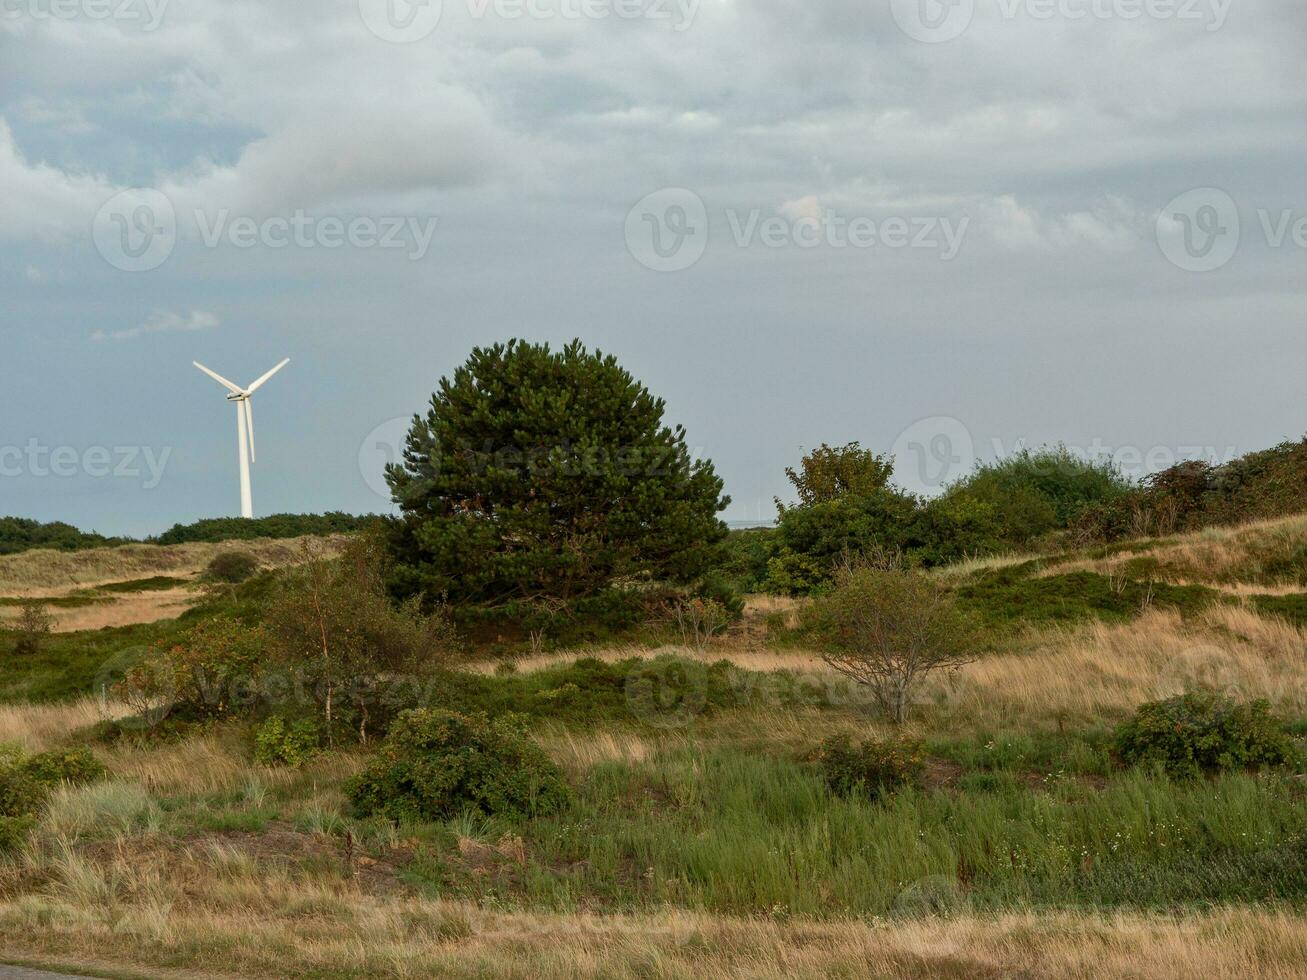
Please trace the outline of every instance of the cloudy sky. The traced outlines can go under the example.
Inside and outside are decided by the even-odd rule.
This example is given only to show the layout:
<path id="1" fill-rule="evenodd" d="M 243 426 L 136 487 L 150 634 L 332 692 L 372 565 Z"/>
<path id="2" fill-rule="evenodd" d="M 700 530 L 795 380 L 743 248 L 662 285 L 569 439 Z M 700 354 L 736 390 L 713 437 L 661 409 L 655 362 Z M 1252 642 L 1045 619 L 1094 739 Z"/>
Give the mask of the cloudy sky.
<path id="1" fill-rule="evenodd" d="M 1024 442 L 1112 453 L 1135 474 L 1179 456 L 1230 456 L 1301 436 L 1307 427 L 1304 273 L 1307 268 L 1307 185 L 1303 178 L 1307 12 L 1298 0 L 450 0 L 0 0 L 0 512 L 134 535 L 238 509 L 234 412 L 192 359 L 245 384 L 288 355 L 292 364 L 256 396 L 255 511 L 386 510 L 377 473 L 405 420 L 475 345 L 516 337 L 562 342 L 575 336 L 614 354 L 654 390 L 726 479 L 733 519 L 766 518 L 804 446 L 853 440 L 899 456 L 901 482 L 918 490 Z"/>

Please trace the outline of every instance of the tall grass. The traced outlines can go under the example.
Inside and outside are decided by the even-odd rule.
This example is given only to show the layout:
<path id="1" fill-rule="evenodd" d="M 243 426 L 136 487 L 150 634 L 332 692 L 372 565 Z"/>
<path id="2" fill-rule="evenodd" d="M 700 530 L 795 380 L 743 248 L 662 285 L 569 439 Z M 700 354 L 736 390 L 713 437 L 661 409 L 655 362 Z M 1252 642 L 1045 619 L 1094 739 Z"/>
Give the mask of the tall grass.
<path id="1" fill-rule="evenodd" d="M 1263 899 L 1307 903 L 1307 816 L 1301 785 L 1287 778 L 1236 775 L 1186 784 L 1138 771 L 1122 775 L 1102 787 L 1073 778 L 1053 779 L 1037 790 L 1014 780 L 995 783 L 990 792 L 905 791 L 884 802 L 832 797 L 817 774 L 798 762 L 725 748 L 704 752 L 688 747 L 666 751 L 641 764 L 599 763 L 575 809 L 558 817 L 537 820 L 522 828 L 533 860 L 527 873 L 498 880 L 472 874 L 459 879 L 471 895 L 508 888 L 530 903 L 563 910 L 579 907 L 648 908 L 669 904 L 726 913 L 766 911 L 817 916 L 892 913 L 933 878 L 952 883 L 959 900 L 972 910 L 1080 906 L 1169 908 Z M 437 858 L 426 871 L 444 876 L 458 863 Z"/>

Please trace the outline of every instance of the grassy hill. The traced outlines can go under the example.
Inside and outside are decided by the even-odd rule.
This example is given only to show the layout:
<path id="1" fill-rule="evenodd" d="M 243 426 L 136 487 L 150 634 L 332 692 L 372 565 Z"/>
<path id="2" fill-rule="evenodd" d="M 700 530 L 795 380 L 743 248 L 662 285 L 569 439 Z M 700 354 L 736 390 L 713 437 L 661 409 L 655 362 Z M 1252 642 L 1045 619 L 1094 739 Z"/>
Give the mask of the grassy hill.
<path id="1" fill-rule="evenodd" d="M 347 783 L 372 757 L 370 746 L 323 751 L 297 769 L 256 764 L 253 721 L 178 722 L 165 737 L 106 737 L 105 720 L 123 709 L 85 696 L 147 646 L 184 642 L 189 627 L 221 613 L 250 614 L 273 574 L 158 623 L 56 635 L 36 660 L 4 663 L 0 739 L 34 750 L 89 746 L 109 770 L 108 780 L 59 790 L 39 814 L 24 858 L 0 873 L 0 940 L 11 954 L 100 969 L 340 976 L 837 976 L 1004 977 L 1237 975 L 1255 960 L 1268 974 L 1290 976 L 1307 971 L 1307 785 L 1302 768 L 1187 780 L 1123 763 L 1113 749 L 1113 729 L 1143 703 L 1201 687 L 1268 701 L 1307 749 L 1307 629 L 1297 612 L 1307 595 L 1307 516 L 1044 554 L 971 562 L 936 571 L 983 624 L 983 657 L 924 686 L 906 732 L 896 732 L 869 709 L 867 698 L 826 666 L 795 625 L 802 600 L 759 596 L 703 659 L 684 650 L 670 627 L 621 643 L 548 650 L 507 664 L 477 655 L 430 689 L 433 702 L 468 712 L 517 713 L 574 790 L 562 812 L 526 818 L 466 814 L 398 824 L 352 812 Z M 41 552 L 0 560 L 7 582 L 64 581 L 112 594 L 116 575 L 130 583 L 187 573 L 219 546 L 136 546 L 71 555 Z M 918 746 L 923 770 L 913 785 L 882 799 L 836 794 L 823 778 L 818 748 L 826 737 L 907 737 Z M 654 681 L 661 696 L 633 701 L 632 685 Z"/>

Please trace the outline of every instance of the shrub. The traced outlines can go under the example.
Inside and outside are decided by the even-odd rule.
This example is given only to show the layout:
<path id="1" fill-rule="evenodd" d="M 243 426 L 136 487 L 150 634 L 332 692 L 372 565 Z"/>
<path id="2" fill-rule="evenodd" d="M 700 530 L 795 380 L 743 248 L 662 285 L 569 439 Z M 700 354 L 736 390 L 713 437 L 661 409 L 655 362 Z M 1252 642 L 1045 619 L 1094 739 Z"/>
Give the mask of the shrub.
<path id="1" fill-rule="evenodd" d="M 403 519 L 394 528 L 397 591 L 493 606 L 530 596 L 568 603 L 609 589 L 616 580 L 636 576 L 679 582 L 692 582 L 712 567 L 727 529 L 715 515 L 729 503 L 710 461 L 692 459 L 682 429 L 664 425 L 664 404 L 615 361 L 574 341 L 558 352 L 543 345 L 514 341 L 474 350 L 465 365 L 441 381 L 425 416 L 414 419 L 401 462 L 388 467 L 386 476 Z"/>
<path id="2" fill-rule="evenodd" d="M 284 766 L 290 768 L 299 768 L 318 751 L 321 737 L 317 722 L 311 718 L 303 718 L 288 722 L 280 716 L 274 715 L 265 720 L 255 733 L 255 762 L 265 766 Z"/>
<path id="3" fill-rule="evenodd" d="M 776 528 L 764 527 L 762 528 L 734 529 L 730 531 L 723 545 L 723 555 L 719 568 L 720 573 L 727 579 L 734 590 L 745 593 L 764 591 L 768 575 L 768 563 L 776 554 L 779 547 Z"/>
<path id="4" fill-rule="evenodd" d="M 737 619 L 743 614 L 745 602 L 734 584 L 719 572 L 710 572 L 701 579 L 694 590 L 694 595 L 699 598 L 719 603 L 731 619 Z"/>
<path id="5" fill-rule="evenodd" d="M 714 637 L 724 632 L 729 624 L 730 615 L 723 604 L 713 599 L 706 599 L 695 597 L 678 603 L 674 610 L 674 618 L 684 646 L 693 648 L 701 657 L 705 654 L 710 643 Z"/>
<path id="6" fill-rule="evenodd" d="M 80 784 L 103 778 L 107 774 L 103 764 L 85 746 L 71 749 L 49 751 L 33 755 L 18 763 L 18 767 L 43 787 L 52 787 L 61 783 Z"/>
<path id="7" fill-rule="evenodd" d="M 1033 450 L 1023 449 L 993 463 L 980 466 L 977 470 L 948 488 L 943 498 L 956 502 L 967 499 L 990 505 L 1004 547 L 1027 546 L 1050 532 L 1068 527 L 1089 507 L 1122 499 L 1132 491 L 1131 484 L 1110 461 L 1084 459 L 1061 445 Z"/>
<path id="8" fill-rule="evenodd" d="M 1136 765 L 1161 764 L 1172 776 L 1187 777 L 1223 771 L 1252 769 L 1293 763 L 1296 755 L 1293 743 L 1282 722 L 1272 717 L 1269 704 L 1262 700 L 1243 703 L 1204 690 L 1141 705 L 1133 718 L 1117 728 L 1113 745 L 1124 762 Z"/>
<path id="9" fill-rule="evenodd" d="M 830 570 L 811 557 L 785 549 L 769 560 L 765 585 L 767 591 L 781 595 L 806 596 L 820 591 L 829 580 Z"/>
<path id="10" fill-rule="evenodd" d="M 171 545 L 192 542 L 208 542 L 219 543 L 237 540 L 270 539 L 283 539 L 314 535 L 319 537 L 361 531 L 379 519 L 374 516 L 356 516 L 338 512 L 320 514 L 279 514 L 255 519 L 233 518 L 218 518 L 201 520 L 189 525 L 176 525 L 153 540 L 156 544 Z"/>
<path id="11" fill-rule="evenodd" d="M 258 572 L 259 564 L 251 554 L 241 551 L 226 551 L 215 556 L 209 563 L 205 572 L 205 577 L 214 582 L 233 585 L 246 581 Z"/>
<path id="12" fill-rule="evenodd" d="M 36 819 L 33 814 L 26 814 L 22 816 L 15 817 L 0 815 L 0 853 L 7 853 L 17 850 L 26 840 L 29 834 L 35 825 Z"/>
<path id="13" fill-rule="evenodd" d="M 142 721 L 152 727 L 173 711 L 190 720 L 227 717 L 249 707 L 257 697 L 259 680 L 266 666 L 268 647 L 266 635 L 262 627 L 251 627 L 229 617 L 219 616 L 202 622 L 188 631 L 177 644 L 165 651 L 159 651 L 127 670 L 122 681 L 113 686 L 114 693 L 137 712 Z"/>
<path id="14" fill-rule="evenodd" d="M 835 570 L 847 555 L 871 552 L 906 552 L 912 544 L 911 534 L 917 511 L 917 502 L 911 497 L 888 488 L 881 488 L 862 495 L 845 495 L 832 500 L 784 509 L 778 527 L 779 553 L 769 564 L 769 577 L 778 590 L 791 594 L 804 594 L 816 591 L 830 582 Z"/>
<path id="15" fill-rule="evenodd" d="M 974 631 L 969 620 L 958 611 L 952 595 L 942 583 L 922 573 L 863 567 L 842 576 L 838 584 L 804 611 L 805 625 L 824 647 L 823 659 L 832 669 L 869 688 L 876 702 L 896 724 L 905 721 L 915 688 L 926 675 L 936 670 L 957 668 L 972 661 Z"/>
<path id="16" fill-rule="evenodd" d="M 306 545 L 305 560 L 285 580 L 265 611 L 267 630 L 274 661 L 302 681 L 322 712 L 323 732 L 328 744 L 333 744 L 339 729 L 348 726 L 362 743 L 387 728 L 395 711 L 388 693 L 397 684 L 427 676 L 454 656 L 459 640 L 444 607 L 425 613 L 416 597 L 397 607 L 386 592 L 387 559 L 381 535 L 369 533 L 352 538 L 338 558 L 328 558 Z"/>
<path id="17" fill-rule="evenodd" d="M 490 721 L 484 715 L 468 716 L 436 709 L 419 709 L 403 713 L 396 721 L 373 762 L 347 785 L 347 793 L 357 816 L 380 814 L 395 820 L 432 820 L 445 818 L 470 808 L 487 815 L 522 817 L 557 811 L 571 799 L 571 791 L 558 768 L 530 738 L 521 719 L 509 715 Z"/>
<path id="18" fill-rule="evenodd" d="M 0 772 L 0 816 L 15 818 L 27 817 L 35 814 L 46 797 L 47 787 L 42 786 L 33 776 L 19 765 L 13 765 Z"/>
<path id="19" fill-rule="evenodd" d="M 922 768 L 921 748 L 915 744 L 898 741 L 869 741 L 854 743 L 846 735 L 825 740 L 814 756 L 820 764 L 827 786 L 835 793 L 843 796 L 862 795 L 876 800 L 900 788 L 914 784 Z"/>
<path id="20" fill-rule="evenodd" d="M 14 650 L 18 656 L 33 656 L 39 652 L 41 645 L 51 632 L 53 625 L 53 620 L 43 603 L 37 601 L 23 602 L 20 614 L 14 625 L 18 635 Z"/>
<path id="21" fill-rule="evenodd" d="M 35 823 L 37 815 L 53 788 L 64 783 L 75 785 L 103 778 L 106 774 L 104 767 L 88 749 L 82 748 L 46 752 L 24 758 L 20 753 L 6 753 L 0 763 L 0 852 L 14 849 L 22 843 Z"/>
<path id="22" fill-rule="evenodd" d="M 0 517 L 0 555 L 17 553 L 32 549 L 52 549 L 69 551 L 111 546 L 126 543 L 125 539 L 109 538 L 93 533 L 85 533 L 66 523 L 56 522 L 45 524 L 29 519 L 13 517 Z"/>

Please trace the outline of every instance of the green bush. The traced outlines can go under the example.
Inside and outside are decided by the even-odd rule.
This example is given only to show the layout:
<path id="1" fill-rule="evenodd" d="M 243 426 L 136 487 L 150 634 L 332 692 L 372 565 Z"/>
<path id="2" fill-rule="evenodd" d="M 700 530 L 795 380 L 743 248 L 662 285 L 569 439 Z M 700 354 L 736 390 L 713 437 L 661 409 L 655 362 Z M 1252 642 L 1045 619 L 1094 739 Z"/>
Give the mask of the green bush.
<path id="1" fill-rule="evenodd" d="M 846 735 L 825 740 L 814 755 L 820 764 L 827 786 L 835 793 L 842 796 L 861 795 L 876 799 L 915 783 L 923 765 L 920 746 L 902 741 L 867 741 L 855 744 Z"/>
<path id="2" fill-rule="evenodd" d="M 225 551 L 215 556 L 209 563 L 205 572 L 205 578 L 215 582 L 234 585 L 246 581 L 258 572 L 259 564 L 251 554 L 241 551 Z"/>
<path id="3" fill-rule="evenodd" d="M 284 766 L 290 768 L 299 768 L 317 752 L 321 741 L 321 732 L 315 719 L 303 718 L 288 722 L 280 716 L 270 716 L 255 732 L 255 762 L 265 766 Z"/>
<path id="4" fill-rule="evenodd" d="M 18 763 L 18 767 L 43 787 L 52 787 L 61 783 L 80 784 L 103 778 L 106 774 L 105 768 L 88 748 L 78 748 L 50 751 L 33 755 Z"/>
<path id="5" fill-rule="evenodd" d="M 0 852 L 10 851 L 20 846 L 35 823 L 38 813 L 53 788 L 62 783 L 79 784 L 102 778 L 107 774 L 105 768 L 87 748 L 80 748 L 51 751 L 25 757 L 19 752 L 5 750 L 0 753 Z"/>
<path id="6" fill-rule="evenodd" d="M 33 776 L 18 765 L 14 765 L 0 772 L 0 816 L 15 818 L 30 816 L 35 814 L 44 800 L 47 793 L 47 787 L 42 786 Z"/>
<path id="7" fill-rule="evenodd" d="M 744 600 L 732 582 L 720 573 L 710 572 L 701 579 L 694 590 L 694 595 L 699 598 L 718 603 L 732 619 L 737 619 L 742 615 L 744 608 Z"/>
<path id="8" fill-rule="evenodd" d="M 325 536 L 358 532 L 378 520 L 376 516 L 356 516 L 338 512 L 320 514 L 279 514 L 255 519 L 221 518 L 200 520 L 189 525 L 176 525 L 151 541 L 165 546 L 191 542 L 221 542 L 237 540 L 268 539 L 283 539 L 307 536 Z"/>
<path id="9" fill-rule="evenodd" d="M 1283 723 L 1272 716 L 1268 702 L 1261 700 L 1243 703 L 1207 691 L 1199 691 L 1139 706 L 1134 717 L 1116 730 L 1114 748 L 1125 763 L 1136 765 L 1160 765 L 1173 776 L 1191 777 L 1206 773 L 1286 765 L 1295 761 L 1296 751 Z"/>
<path id="10" fill-rule="evenodd" d="M 720 572 L 738 592 L 747 593 L 764 591 L 767 587 L 769 561 L 775 557 L 779 546 L 776 528 L 768 527 L 730 530 L 723 544 Z"/>
<path id="11" fill-rule="evenodd" d="M 356 816 L 379 814 L 395 820 L 439 820 L 471 808 L 487 815 L 525 817 L 557 811 L 570 801 L 572 794 L 559 769 L 530 738 L 521 719 L 511 715 L 489 720 L 484 716 L 468 716 L 437 709 L 419 709 L 403 713 L 392 727 L 375 760 L 346 786 Z"/>
<path id="12" fill-rule="evenodd" d="M 34 520 L 15 517 L 0 517 L 0 555 L 17 553 L 33 549 L 49 549 L 70 551 L 112 546 L 125 543 L 125 539 L 109 538 L 93 533 L 85 533 L 70 525 L 60 522 L 44 524 Z"/>
<path id="13" fill-rule="evenodd" d="M 991 507 L 996 530 L 1005 549 L 1030 545 L 1046 534 L 1068 527 L 1088 508 L 1119 500 L 1131 492 L 1132 486 L 1110 461 L 1085 459 L 1060 445 L 1033 450 L 1023 449 L 993 463 L 980 466 L 976 471 L 949 487 L 943 498 L 956 504 L 968 499 Z"/>
<path id="14" fill-rule="evenodd" d="M 831 572 L 829 567 L 824 567 L 811 557 L 785 549 L 769 560 L 764 587 L 769 592 L 782 595 L 805 596 L 818 592 L 828 584 Z"/>

